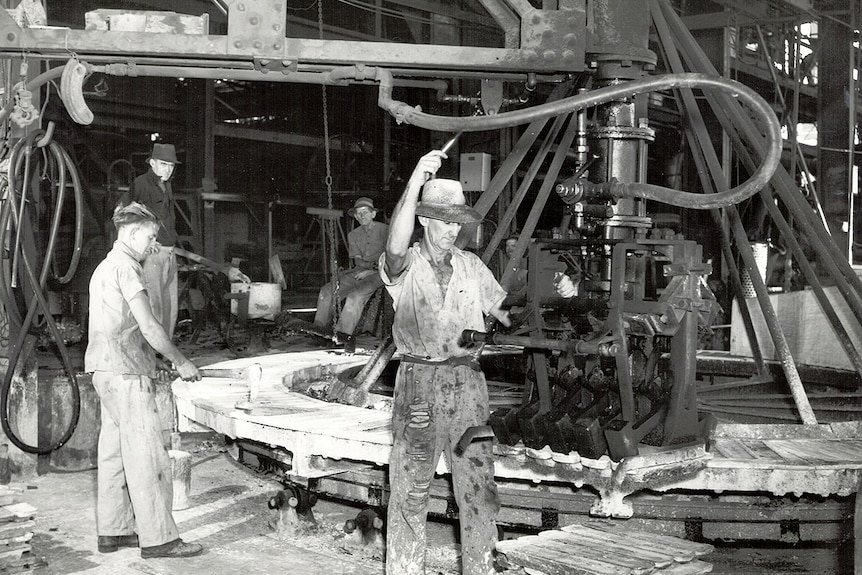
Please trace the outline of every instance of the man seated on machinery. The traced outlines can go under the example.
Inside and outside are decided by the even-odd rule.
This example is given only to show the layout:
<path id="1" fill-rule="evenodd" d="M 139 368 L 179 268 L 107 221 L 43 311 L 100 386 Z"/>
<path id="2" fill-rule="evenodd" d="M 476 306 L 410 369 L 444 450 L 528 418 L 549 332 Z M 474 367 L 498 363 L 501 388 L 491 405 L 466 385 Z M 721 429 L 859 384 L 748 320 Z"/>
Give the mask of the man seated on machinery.
<path id="1" fill-rule="evenodd" d="M 372 198 L 360 197 L 348 211 L 349 215 L 355 218 L 359 225 L 348 234 L 348 251 L 352 266 L 338 273 L 337 278 L 327 283 L 320 289 L 314 321 L 314 326 L 297 325 L 302 330 L 326 337 L 334 336 L 336 343 L 345 345 L 345 351 L 352 352 L 355 348 L 354 333 L 366 304 L 377 290 L 384 285 L 378 271 L 378 259 L 384 250 L 389 228 L 386 224 L 374 220 L 378 211 L 374 206 Z M 334 329 L 332 327 L 332 316 L 336 291 L 339 299 L 345 301 Z"/>

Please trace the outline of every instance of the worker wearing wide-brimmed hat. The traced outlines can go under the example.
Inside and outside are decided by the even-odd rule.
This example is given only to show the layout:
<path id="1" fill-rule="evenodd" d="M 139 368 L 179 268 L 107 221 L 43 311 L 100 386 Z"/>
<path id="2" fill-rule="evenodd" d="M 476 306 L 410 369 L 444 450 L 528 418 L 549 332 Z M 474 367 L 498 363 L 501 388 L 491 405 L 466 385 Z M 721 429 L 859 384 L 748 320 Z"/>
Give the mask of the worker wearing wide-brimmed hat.
<path id="1" fill-rule="evenodd" d="M 393 445 L 389 468 L 391 492 L 388 506 L 386 568 L 387 575 L 408 575 L 424 573 L 425 527 L 430 487 L 441 451 L 446 451 L 461 522 L 462 573 L 487 575 L 494 572 L 494 551 L 497 534 L 494 518 L 499 508 L 490 442 L 474 442 L 460 453 L 453 449 L 469 428 L 486 425 L 490 414 L 485 378 L 472 351 L 461 347 L 460 336 L 464 329 L 484 331 L 485 316 L 490 314 L 509 326 L 508 313 L 499 307 L 507 295 L 478 256 L 454 246 L 462 225 L 481 222 L 481 215 L 467 205 L 460 182 L 450 179 L 425 179 L 436 174 L 446 153 L 438 150 L 426 154 L 419 161 L 393 213 L 385 254 L 380 259 L 380 274 L 393 300 L 395 315 L 392 334 L 402 358 L 397 372 L 393 405 Z M 422 240 L 410 246 L 416 218 L 424 230 Z"/>
<path id="2" fill-rule="evenodd" d="M 174 247 L 177 241 L 175 206 L 170 179 L 179 161 L 173 144 L 155 143 L 148 161 L 149 168 L 146 173 L 136 178 L 130 188 L 128 197 L 123 203 L 133 201 L 144 205 L 159 218 L 162 223 L 157 239 L 158 243 L 144 261 L 144 279 L 153 313 L 172 338 L 178 314 L 178 272 L 176 256 L 183 256 L 205 265 L 216 271 L 224 273 L 233 281 L 251 281 L 239 269 L 227 264 L 219 264 L 211 260 Z"/>
<path id="3" fill-rule="evenodd" d="M 349 215 L 357 220 L 359 225 L 348 234 L 348 253 L 351 263 L 350 267 L 338 274 L 338 299 L 345 301 L 334 328 L 335 336 L 349 350 L 354 346 L 353 335 L 365 306 L 374 293 L 383 285 L 377 270 L 378 260 L 384 249 L 388 231 L 387 225 L 374 219 L 378 211 L 370 197 L 359 197 L 348 211 Z M 335 291 L 335 281 L 330 281 L 320 289 L 314 322 L 324 334 L 334 330 L 331 324 Z"/>

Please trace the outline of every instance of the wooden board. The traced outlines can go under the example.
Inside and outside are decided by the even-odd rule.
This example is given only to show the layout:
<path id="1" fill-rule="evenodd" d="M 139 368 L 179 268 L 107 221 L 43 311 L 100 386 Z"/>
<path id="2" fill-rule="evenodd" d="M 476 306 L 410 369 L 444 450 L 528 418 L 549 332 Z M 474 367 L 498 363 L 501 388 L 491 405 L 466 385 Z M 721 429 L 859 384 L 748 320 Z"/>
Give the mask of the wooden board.
<path id="1" fill-rule="evenodd" d="M 497 550 L 505 555 L 511 564 L 540 571 L 550 575 L 574 574 L 611 575 L 647 575 L 651 573 L 666 575 L 691 575 L 710 572 L 712 568 L 710 563 L 696 559 L 713 551 L 713 546 L 688 541 L 674 537 L 627 528 L 624 523 L 599 520 L 588 520 L 583 523 L 566 526 L 558 530 L 543 531 L 538 535 L 497 542 Z"/>

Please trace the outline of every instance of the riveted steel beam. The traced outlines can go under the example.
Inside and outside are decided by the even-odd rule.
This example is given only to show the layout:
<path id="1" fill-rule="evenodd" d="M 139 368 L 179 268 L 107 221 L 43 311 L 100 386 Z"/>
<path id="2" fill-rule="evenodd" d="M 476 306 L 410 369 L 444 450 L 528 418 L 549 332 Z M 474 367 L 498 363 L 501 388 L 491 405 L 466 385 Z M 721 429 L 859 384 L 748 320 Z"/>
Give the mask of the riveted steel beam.
<path id="1" fill-rule="evenodd" d="M 168 62 L 204 61 L 203 65 L 222 68 L 248 68 L 250 62 L 263 73 L 274 62 L 284 69 L 308 70 L 347 65 L 383 66 L 410 74 L 428 75 L 428 71 L 461 72 L 562 74 L 583 71 L 586 40 L 586 11 L 581 7 L 556 11 L 537 11 L 528 23 L 522 23 L 521 35 L 525 45 L 514 48 L 498 48 L 296 38 L 288 38 L 284 36 L 285 4 L 283 0 L 252 2 L 248 0 L 229 0 L 228 35 L 204 35 L 102 30 L 76 30 L 65 28 L 22 28 L 4 11 L 0 11 L 0 55 L 18 56 L 25 52 L 31 58 L 68 59 L 70 51 L 89 61 L 140 61 L 144 59 Z"/>

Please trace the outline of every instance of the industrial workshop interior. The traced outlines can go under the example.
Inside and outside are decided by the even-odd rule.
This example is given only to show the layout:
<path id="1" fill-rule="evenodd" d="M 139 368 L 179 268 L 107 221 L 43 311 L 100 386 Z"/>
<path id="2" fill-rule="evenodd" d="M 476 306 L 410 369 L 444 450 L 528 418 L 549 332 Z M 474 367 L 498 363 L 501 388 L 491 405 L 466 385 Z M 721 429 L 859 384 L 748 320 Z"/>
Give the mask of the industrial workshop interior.
<path id="1" fill-rule="evenodd" d="M 847 0 L 0 0 L 2 249 L 0 268 L 0 423 L 0 573 L 464 575 L 775 573 L 862 574 L 862 234 L 861 1 Z"/>

